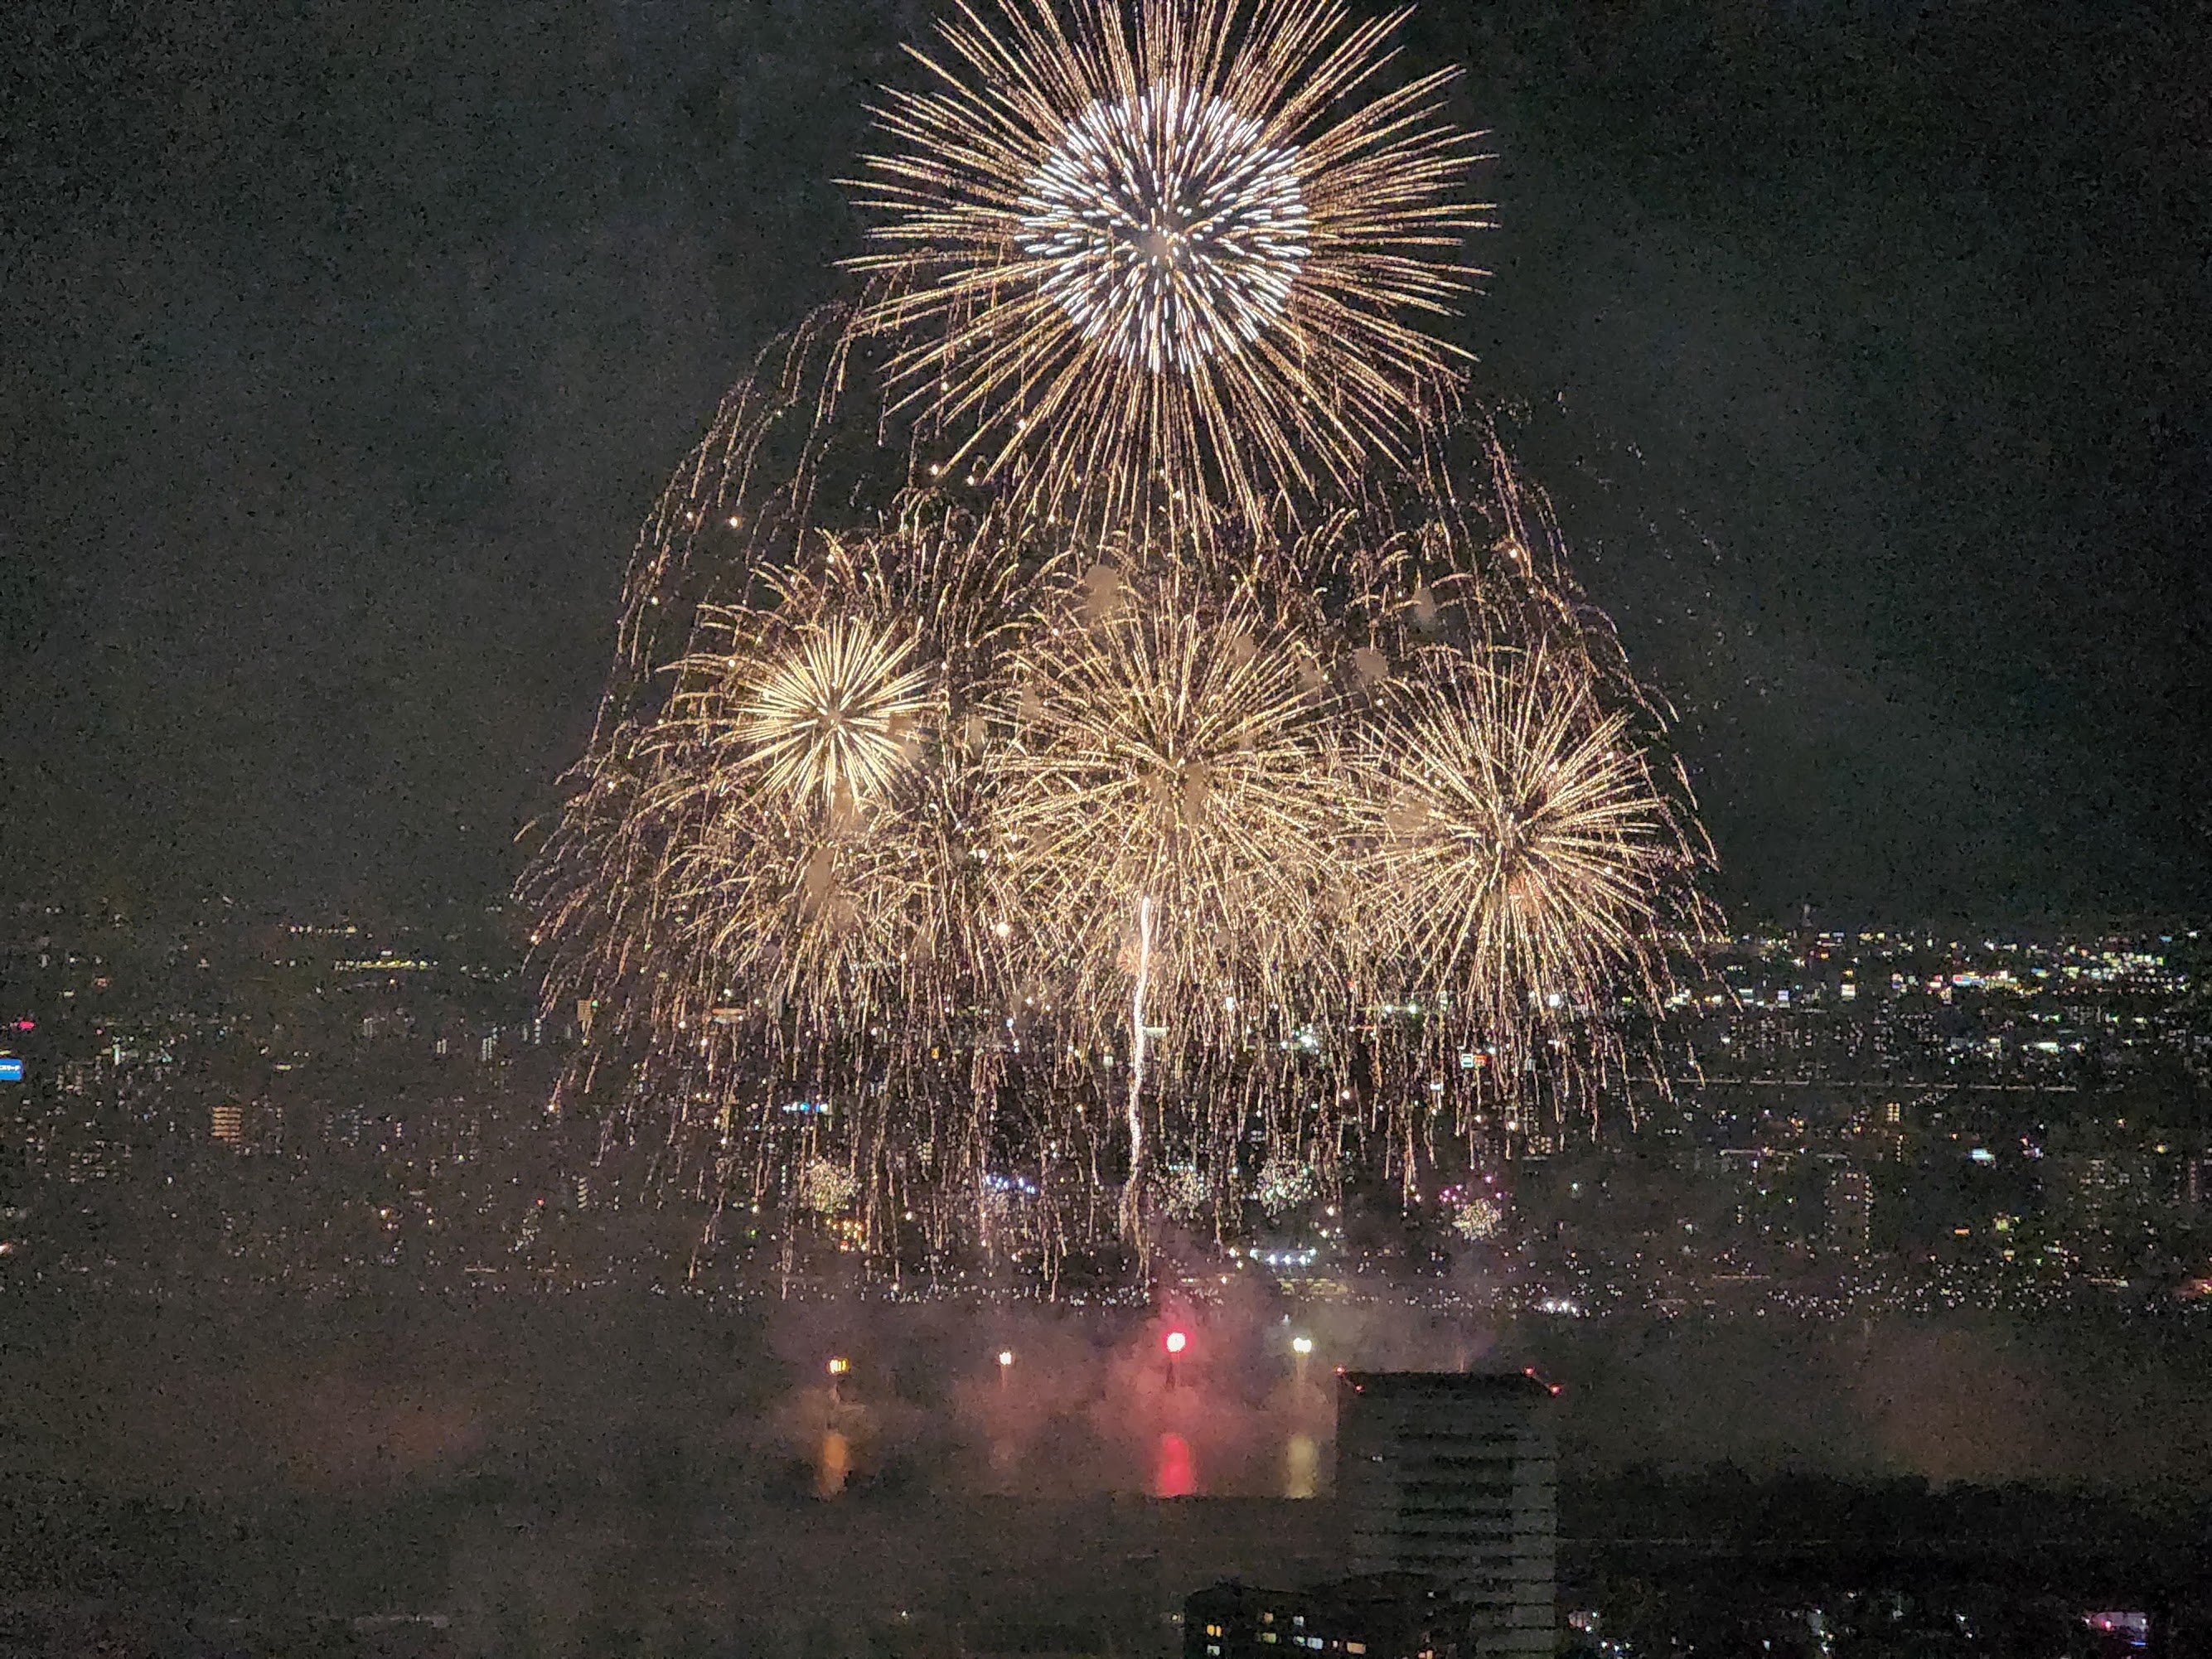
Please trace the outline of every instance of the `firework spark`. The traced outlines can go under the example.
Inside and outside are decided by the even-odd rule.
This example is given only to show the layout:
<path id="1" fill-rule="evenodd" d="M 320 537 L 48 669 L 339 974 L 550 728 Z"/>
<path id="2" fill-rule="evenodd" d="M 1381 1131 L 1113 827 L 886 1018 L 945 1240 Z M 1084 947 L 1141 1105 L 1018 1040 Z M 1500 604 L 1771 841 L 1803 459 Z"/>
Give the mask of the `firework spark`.
<path id="1" fill-rule="evenodd" d="M 1377 454 L 1393 454 L 1455 373 L 1453 351 L 1403 319 L 1444 315 L 1481 274 L 1462 263 L 1462 246 L 1485 211 L 1462 195 L 1475 156 L 1471 136 L 1441 118 L 1449 70 L 1377 92 L 1400 14 L 1353 25 L 1340 0 L 1144 0 L 1131 11 L 1103 0 L 995 0 L 943 26 L 933 90 L 890 93 L 879 118 L 898 149 L 869 157 L 858 188 L 881 250 L 858 263 L 889 275 L 890 289 L 859 325 L 902 341 L 889 367 L 892 388 L 1024 503 L 1096 526 L 1134 524 L 1154 507 L 1222 502 L 1257 520 L 1273 491 L 1349 483 Z"/>
<path id="2" fill-rule="evenodd" d="M 1132 997 L 1129 1077 L 1127 1110 L 1130 1151 L 1130 1167 L 1121 1200 L 1121 1226 L 1125 1236 L 1135 1236 L 1142 1222 L 1141 1201 L 1145 1163 L 1143 1089 L 1148 1043 L 1146 1006 L 1152 962 L 1152 901 L 1148 896 L 1139 896 L 1137 908 L 1137 959 Z"/>

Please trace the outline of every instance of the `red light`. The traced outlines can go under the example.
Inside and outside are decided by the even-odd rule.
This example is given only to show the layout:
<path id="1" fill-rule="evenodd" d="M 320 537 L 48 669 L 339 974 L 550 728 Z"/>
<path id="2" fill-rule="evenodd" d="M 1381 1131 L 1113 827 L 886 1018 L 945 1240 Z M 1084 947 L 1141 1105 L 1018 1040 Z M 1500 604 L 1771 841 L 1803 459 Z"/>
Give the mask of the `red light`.
<path id="1" fill-rule="evenodd" d="M 34 1019 L 27 1018 L 21 1018 L 16 1024 L 16 1029 L 20 1031 L 29 1032 L 36 1030 L 36 1023 Z"/>
<path id="2" fill-rule="evenodd" d="M 1164 1339 L 1164 1346 L 1167 1352 L 1172 1355 L 1180 1354 L 1186 1349 L 1188 1339 L 1185 1333 L 1178 1329 L 1169 1331 Z"/>
<path id="3" fill-rule="evenodd" d="M 1196 1491 L 1194 1462 L 1188 1444 L 1182 1436 L 1172 1432 L 1163 1435 L 1158 1444 L 1154 1486 L 1156 1495 L 1162 1498 L 1191 1497 Z"/>

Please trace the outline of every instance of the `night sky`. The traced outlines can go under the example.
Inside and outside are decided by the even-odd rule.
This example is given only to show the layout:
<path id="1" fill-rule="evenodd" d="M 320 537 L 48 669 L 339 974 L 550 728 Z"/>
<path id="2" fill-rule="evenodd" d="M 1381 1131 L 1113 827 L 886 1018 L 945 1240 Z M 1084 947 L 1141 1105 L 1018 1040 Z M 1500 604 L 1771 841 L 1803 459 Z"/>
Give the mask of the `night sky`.
<path id="1" fill-rule="evenodd" d="M 832 292 L 860 228 L 835 183 L 866 140 L 868 86 L 915 73 L 896 48 L 925 34 L 929 5 L 809 0 L 586 3 L 45 4 L 0 20 L 0 881 L 10 896 L 145 901 L 217 890 L 260 903 L 378 908 L 496 896 L 590 724 L 633 526 L 757 343 Z M 1717 891 L 1741 919 L 2076 921 L 2212 903 L 2212 76 L 2202 72 L 2212 15 L 2199 4 L 1431 0 L 1406 33 L 1410 68 L 1466 64 L 1465 119 L 1492 128 L 1500 226 L 1474 252 L 1495 274 L 1462 328 L 1577 546 L 1575 569 L 1683 719 L 1680 738 L 1723 862 Z"/>

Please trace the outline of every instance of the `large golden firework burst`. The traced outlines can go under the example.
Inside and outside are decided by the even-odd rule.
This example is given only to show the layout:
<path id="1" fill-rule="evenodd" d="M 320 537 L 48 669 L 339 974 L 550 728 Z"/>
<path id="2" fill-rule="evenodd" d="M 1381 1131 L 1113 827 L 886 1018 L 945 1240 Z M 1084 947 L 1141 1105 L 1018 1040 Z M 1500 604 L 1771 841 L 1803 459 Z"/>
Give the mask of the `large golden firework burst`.
<path id="1" fill-rule="evenodd" d="M 1099 528 L 1218 502 L 1257 520 L 1274 492 L 1349 485 L 1376 456 L 1394 454 L 1454 374 L 1454 352 L 1408 320 L 1444 315 L 1481 274 L 1463 263 L 1463 242 L 1485 213 L 1463 193 L 1475 156 L 1473 137 L 1441 116 L 1451 70 L 1382 89 L 1399 14 L 1354 24 L 1338 0 L 993 0 L 944 24 L 929 91 L 887 93 L 880 123 L 898 147 L 866 158 L 859 189 L 879 250 L 858 263 L 886 274 L 887 289 L 859 327 L 898 339 L 889 370 L 895 400 L 922 410 L 945 437 L 949 463 L 1002 484 L 1025 505 Z"/>
<path id="2" fill-rule="evenodd" d="M 575 794 L 544 861 L 540 932 L 551 990 L 599 999 L 607 1033 L 678 1058 L 727 1052 L 805 1056 L 894 1026 L 907 1031 L 943 1019 L 957 977 L 990 958 L 977 888 L 982 684 L 1020 577 L 964 520 L 919 515 L 882 532 L 817 538 L 805 561 L 756 574 L 757 598 L 702 607 L 665 704 L 641 722 L 614 728 L 580 771 Z"/>
<path id="3" fill-rule="evenodd" d="M 669 854 L 664 882 L 720 977 L 773 1012 L 804 1008 L 817 1018 L 924 1019 L 942 999 L 947 965 L 985 955 L 974 874 L 982 819 L 977 761 L 986 672 L 1019 579 L 999 547 L 975 539 L 969 525 L 942 520 L 909 524 L 890 534 L 822 538 L 806 563 L 766 576 L 764 603 L 705 608 L 660 728 L 671 750 L 658 808 L 696 828 Z"/>
<path id="4" fill-rule="evenodd" d="M 1216 576 L 1167 561 L 1126 568 L 1101 563 L 1070 583 L 1012 661 L 1002 696 L 1002 721 L 1011 736 L 992 756 L 1006 911 L 1072 981 L 1070 1006 L 1101 1019 L 1092 1042 L 1126 1029 L 1127 990 L 1141 967 L 1148 983 L 1149 1024 L 1171 1028 L 1178 1045 L 1207 1048 L 1249 1025 L 1253 1004 L 1284 1000 L 1285 987 L 1329 951 L 1334 906 L 1339 902 L 1337 704 L 1328 641 L 1308 629 L 1294 608 L 1249 577 Z"/>
<path id="5" fill-rule="evenodd" d="M 1201 1074 L 1279 1029 L 1340 946 L 1340 793 L 1330 647 L 1296 590 L 1251 572 L 1231 574 L 1166 559 L 1098 565 L 1066 584 L 1009 665 L 1000 718 L 1011 738 L 993 749 L 998 904 L 1013 930 L 1042 963 L 1057 1039 L 1079 1053 L 1120 1056 L 1128 1170 L 1120 1213 L 1124 1236 L 1141 1241 L 1143 1196 L 1162 1106 L 1147 1077 Z"/>
<path id="6" fill-rule="evenodd" d="M 1624 708 L 1607 708 L 1586 659 L 1542 643 L 1431 648 L 1382 696 L 1359 747 L 1362 895 L 1438 1022 L 1521 1058 L 1534 1035 L 1558 1030 L 1625 997 L 1649 1004 L 1667 981 L 1668 943 L 1694 907 L 1691 884 L 1699 860 Z"/>

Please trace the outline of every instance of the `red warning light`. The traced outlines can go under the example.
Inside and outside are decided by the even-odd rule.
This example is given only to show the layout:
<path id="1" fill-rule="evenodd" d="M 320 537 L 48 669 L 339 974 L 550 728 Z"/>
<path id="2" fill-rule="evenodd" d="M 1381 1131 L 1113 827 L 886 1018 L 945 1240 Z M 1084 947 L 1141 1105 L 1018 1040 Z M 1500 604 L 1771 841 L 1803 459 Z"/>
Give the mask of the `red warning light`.
<path id="1" fill-rule="evenodd" d="M 1178 1328 L 1167 1333 L 1164 1339 L 1165 1351 L 1171 1355 L 1179 1355 L 1186 1349 L 1188 1340 L 1187 1334 Z"/>

